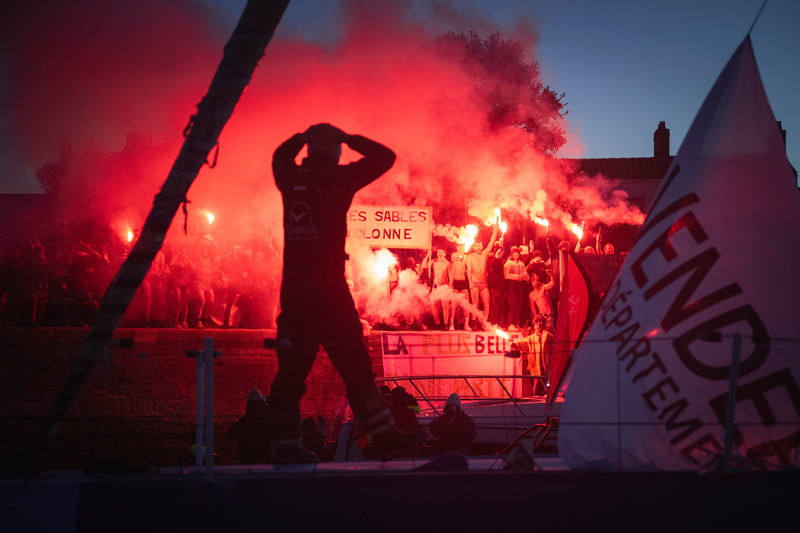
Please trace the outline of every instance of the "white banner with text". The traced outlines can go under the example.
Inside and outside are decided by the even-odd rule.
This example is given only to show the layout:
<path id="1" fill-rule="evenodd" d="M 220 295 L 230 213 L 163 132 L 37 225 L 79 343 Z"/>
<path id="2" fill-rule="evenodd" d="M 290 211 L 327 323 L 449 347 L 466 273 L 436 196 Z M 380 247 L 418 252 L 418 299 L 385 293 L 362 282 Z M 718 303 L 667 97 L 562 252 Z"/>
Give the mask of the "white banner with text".
<path id="1" fill-rule="evenodd" d="M 505 357 L 505 353 L 511 350 L 511 342 L 522 337 L 521 333 L 510 333 L 508 339 L 488 332 L 446 331 L 434 331 L 416 332 L 381 332 L 384 377 L 433 376 L 485 376 L 480 378 L 460 379 L 415 379 L 414 383 L 426 396 L 445 397 L 454 392 L 463 398 L 473 397 L 504 398 L 510 394 L 516 397 L 524 396 L 522 379 L 496 379 L 492 376 L 522 376 L 523 359 Z M 408 384 L 400 383 L 408 389 Z"/>
<path id="2" fill-rule="evenodd" d="M 432 227 L 432 211 L 430 207 L 356 205 L 355 205 L 350 206 L 347 217 L 348 238 L 362 241 L 371 247 L 422 249 L 429 249 L 431 245 Z"/>

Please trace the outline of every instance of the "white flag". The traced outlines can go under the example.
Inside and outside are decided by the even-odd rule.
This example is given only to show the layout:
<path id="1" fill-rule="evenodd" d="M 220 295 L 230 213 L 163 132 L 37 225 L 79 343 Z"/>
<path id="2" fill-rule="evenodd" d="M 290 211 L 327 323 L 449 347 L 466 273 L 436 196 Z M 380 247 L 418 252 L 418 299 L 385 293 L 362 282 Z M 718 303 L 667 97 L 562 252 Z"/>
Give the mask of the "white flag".
<path id="1" fill-rule="evenodd" d="M 779 468 L 788 464 L 800 466 L 800 343 L 800 197 L 780 132 L 766 96 L 748 36 L 734 53 L 705 100 L 664 179 L 635 244 L 603 301 L 577 357 L 560 418 L 559 453 L 569 467 L 629 470 L 697 470 L 713 464 L 724 452 L 729 383 L 734 353 L 739 353 L 732 452 L 737 460 L 757 468 Z M 741 343 L 738 352 L 733 345 L 738 333 Z"/>

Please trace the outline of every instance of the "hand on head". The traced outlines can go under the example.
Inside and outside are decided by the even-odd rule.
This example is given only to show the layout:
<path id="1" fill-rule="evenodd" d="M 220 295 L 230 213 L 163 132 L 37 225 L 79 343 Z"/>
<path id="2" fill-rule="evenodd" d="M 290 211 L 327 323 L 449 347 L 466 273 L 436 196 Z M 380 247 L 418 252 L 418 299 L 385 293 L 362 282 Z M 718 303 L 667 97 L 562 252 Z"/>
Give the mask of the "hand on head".
<path id="1" fill-rule="evenodd" d="M 345 141 L 348 136 L 345 132 L 338 128 L 327 123 L 320 123 L 310 126 L 304 133 L 304 135 L 308 141 L 318 139 L 327 142 L 336 142 L 341 143 Z"/>
<path id="2" fill-rule="evenodd" d="M 338 128 L 326 123 L 321 123 L 312 126 L 303 133 L 307 146 L 309 155 L 317 155 L 335 158 L 337 162 L 341 154 L 341 144 L 345 142 L 349 136 L 344 132 Z"/>

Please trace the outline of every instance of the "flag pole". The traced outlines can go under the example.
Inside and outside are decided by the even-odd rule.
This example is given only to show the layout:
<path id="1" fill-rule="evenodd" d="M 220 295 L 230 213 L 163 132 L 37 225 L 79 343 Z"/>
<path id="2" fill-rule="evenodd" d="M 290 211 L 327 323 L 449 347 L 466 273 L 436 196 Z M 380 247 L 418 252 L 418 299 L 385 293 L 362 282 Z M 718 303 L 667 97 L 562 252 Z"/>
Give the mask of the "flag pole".
<path id="1" fill-rule="evenodd" d="M 747 34 L 749 36 L 753 29 L 765 6 L 768 0 L 764 0 L 757 14 L 750 27 Z"/>
<path id="2" fill-rule="evenodd" d="M 721 471 L 726 472 L 730 471 L 732 459 L 732 448 L 733 436 L 735 429 L 735 410 L 739 369 L 741 346 L 742 334 L 737 332 L 733 337 L 733 346 L 730 370 L 726 414 L 726 425 L 725 429 L 723 461 L 721 465 Z"/>

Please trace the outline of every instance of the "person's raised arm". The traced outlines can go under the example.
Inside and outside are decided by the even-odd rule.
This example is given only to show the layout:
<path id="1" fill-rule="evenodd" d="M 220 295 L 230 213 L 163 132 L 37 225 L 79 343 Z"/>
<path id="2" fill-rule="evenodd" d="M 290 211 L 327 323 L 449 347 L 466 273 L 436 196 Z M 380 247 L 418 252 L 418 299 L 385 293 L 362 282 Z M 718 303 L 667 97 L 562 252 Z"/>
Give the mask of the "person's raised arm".
<path id="1" fill-rule="evenodd" d="M 359 160 L 347 166 L 357 171 L 353 173 L 357 180 L 354 184 L 356 188 L 360 188 L 370 183 L 388 171 L 393 165 L 396 159 L 395 153 L 387 147 L 377 142 L 360 135 L 347 135 L 343 142 L 351 149 L 364 156 Z"/>
<path id="2" fill-rule="evenodd" d="M 277 186 L 281 190 L 284 179 L 287 177 L 287 170 L 296 167 L 295 159 L 307 141 L 305 133 L 297 133 L 285 141 L 274 151 L 272 163 L 273 175 Z"/>
<path id="3" fill-rule="evenodd" d="M 492 252 L 495 242 L 496 242 L 499 228 L 499 222 L 496 222 L 494 225 L 492 235 L 490 241 L 485 250 L 486 254 L 487 255 Z M 497 220 L 499 221 L 499 216 Z"/>
<path id="4" fill-rule="evenodd" d="M 517 340 L 512 342 L 510 346 L 512 350 L 516 350 L 527 353 L 531 353 L 532 344 L 533 342 L 532 335 Z"/>
<path id="5" fill-rule="evenodd" d="M 426 255 L 423 260 L 421 264 L 421 268 L 427 268 L 430 264 L 432 256 L 432 248 L 429 248 Z"/>

